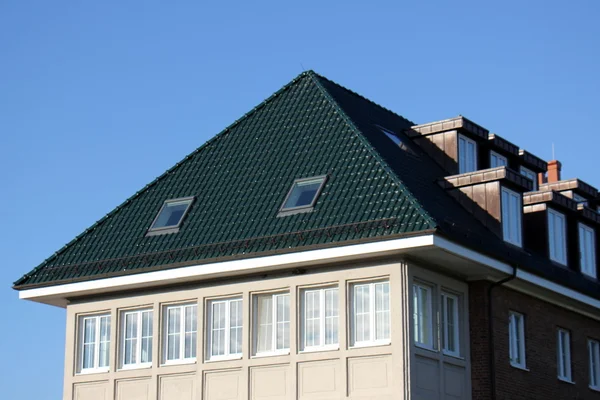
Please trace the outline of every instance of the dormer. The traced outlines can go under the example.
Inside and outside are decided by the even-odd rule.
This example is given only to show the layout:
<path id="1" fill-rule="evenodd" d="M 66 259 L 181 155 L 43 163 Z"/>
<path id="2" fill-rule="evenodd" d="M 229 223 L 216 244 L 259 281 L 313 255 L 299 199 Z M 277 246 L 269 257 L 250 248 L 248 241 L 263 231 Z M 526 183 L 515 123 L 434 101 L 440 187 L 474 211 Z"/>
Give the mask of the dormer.
<path id="1" fill-rule="evenodd" d="M 460 116 L 455 118 L 414 126 L 405 133 L 409 136 L 441 166 L 451 175 L 476 171 L 483 165 L 487 168 L 488 162 L 482 162 L 480 148 L 488 139 L 489 131 L 464 117 Z"/>
<path id="2" fill-rule="evenodd" d="M 532 182 L 518 173 L 506 167 L 499 167 L 445 177 L 441 184 L 458 202 L 496 235 L 506 242 L 519 247 L 523 246 L 522 211 L 522 193 L 532 189 Z"/>

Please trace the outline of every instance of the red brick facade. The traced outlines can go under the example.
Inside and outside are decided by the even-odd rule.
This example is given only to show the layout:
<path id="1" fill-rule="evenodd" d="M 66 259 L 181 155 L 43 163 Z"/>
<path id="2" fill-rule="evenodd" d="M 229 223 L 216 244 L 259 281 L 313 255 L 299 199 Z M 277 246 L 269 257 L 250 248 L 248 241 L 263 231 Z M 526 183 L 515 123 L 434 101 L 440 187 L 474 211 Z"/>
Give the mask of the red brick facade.
<path id="1" fill-rule="evenodd" d="M 600 392 L 589 389 L 589 366 L 587 342 L 588 338 L 600 339 L 600 322 L 519 292 L 500 286 L 493 290 L 494 339 L 496 375 L 496 392 L 498 400 L 513 399 L 600 399 Z M 469 289 L 470 333 L 471 349 L 473 400 L 491 399 L 490 364 L 487 293 L 490 283 L 482 281 L 470 282 Z M 509 360 L 508 314 L 511 309 L 525 315 L 526 364 L 528 371 L 512 367 Z M 557 331 L 559 327 L 571 331 L 571 355 L 573 384 L 564 382 L 557 378 Z"/>

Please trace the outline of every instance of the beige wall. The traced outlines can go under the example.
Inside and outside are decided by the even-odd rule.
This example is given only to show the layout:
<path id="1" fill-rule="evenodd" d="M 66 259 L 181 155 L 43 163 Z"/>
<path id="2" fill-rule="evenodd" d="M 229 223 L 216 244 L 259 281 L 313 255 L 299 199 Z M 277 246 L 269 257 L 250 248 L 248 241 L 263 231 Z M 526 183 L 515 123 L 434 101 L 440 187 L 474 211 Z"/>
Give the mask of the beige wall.
<path id="1" fill-rule="evenodd" d="M 284 274 L 258 277 L 244 281 L 201 284 L 159 292 L 83 301 L 67 306 L 67 323 L 64 398 L 92 400 L 108 399 L 131 400 L 218 400 L 241 399 L 265 400 L 288 399 L 395 399 L 410 398 L 411 391 L 417 395 L 412 398 L 470 399 L 467 336 L 463 359 L 452 359 L 435 352 L 423 352 L 413 346 L 411 337 L 412 307 L 409 298 L 414 277 L 449 286 L 466 294 L 466 289 L 458 282 L 400 262 L 382 261 L 377 263 L 354 265 L 309 271 L 301 275 Z M 352 348 L 350 342 L 349 287 L 355 282 L 373 279 L 390 279 L 391 344 L 368 347 Z M 300 350 L 299 298 L 301 289 L 325 284 L 339 285 L 339 350 L 304 352 Z M 285 290 L 290 292 L 290 354 L 265 357 L 253 357 L 251 342 L 252 296 L 256 293 Z M 241 359 L 222 361 L 206 361 L 205 313 L 207 301 L 222 296 L 241 296 L 243 300 L 243 353 Z M 198 309 L 197 359 L 195 363 L 176 365 L 162 365 L 162 306 L 180 302 L 197 302 Z M 121 310 L 143 308 L 154 309 L 153 361 L 151 367 L 140 369 L 120 370 L 119 331 Z M 79 375 L 77 367 L 77 326 L 80 315 L 111 313 L 110 372 Z M 465 335 L 468 330 L 464 324 Z"/>

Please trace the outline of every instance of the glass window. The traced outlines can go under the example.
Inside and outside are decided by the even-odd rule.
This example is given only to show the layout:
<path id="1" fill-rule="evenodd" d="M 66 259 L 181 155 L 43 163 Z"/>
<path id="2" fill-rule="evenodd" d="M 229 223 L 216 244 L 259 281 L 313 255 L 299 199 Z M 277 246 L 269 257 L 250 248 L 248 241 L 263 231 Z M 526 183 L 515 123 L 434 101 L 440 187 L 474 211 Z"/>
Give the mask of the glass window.
<path id="1" fill-rule="evenodd" d="M 595 340 L 588 340 L 589 361 L 590 381 L 590 387 L 597 390 L 600 390 L 600 342 Z"/>
<path id="2" fill-rule="evenodd" d="M 325 348 L 338 348 L 338 327 L 339 323 L 338 306 L 338 287 L 328 287 L 330 288 L 308 289 L 302 291 L 301 299 L 303 310 L 302 314 L 303 318 L 302 322 L 303 328 L 302 348 L 305 350 Z"/>
<path id="3" fill-rule="evenodd" d="M 573 193 L 573 200 L 580 204 L 582 204 L 586 206 L 588 205 L 588 200 L 584 197 L 576 193 Z"/>
<path id="4" fill-rule="evenodd" d="M 537 175 L 532 171 L 524 167 L 520 167 L 520 174 L 529 179 L 533 182 L 533 186 L 532 188 L 533 192 L 538 190 L 538 186 Z"/>
<path id="5" fill-rule="evenodd" d="M 444 354 L 455 356 L 460 356 L 459 327 L 459 304 L 458 297 L 455 295 L 447 293 L 442 293 L 441 298 L 442 303 L 441 308 L 442 336 L 442 347 Z"/>
<path id="6" fill-rule="evenodd" d="M 196 356 L 197 320 L 197 304 L 186 304 L 182 305 L 165 306 L 165 311 L 164 358 L 166 363 L 188 360 L 195 360 Z"/>
<path id="7" fill-rule="evenodd" d="M 570 339 L 570 335 L 569 331 L 562 329 L 558 329 L 557 336 L 557 362 L 558 378 L 565 381 L 572 382 L 571 371 Z"/>
<path id="8" fill-rule="evenodd" d="M 524 315 L 511 311 L 509 314 L 509 353 L 511 365 L 523 368 L 525 368 L 526 363 L 525 352 Z"/>
<path id="9" fill-rule="evenodd" d="M 494 168 L 508 165 L 507 158 L 491 150 L 490 155 L 490 168 Z"/>
<path id="10" fill-rule="evenodd" d="M 421 284 L 413 284 L 413 312 L 414 334 L 414 340 L 417 345 L 423 347 L 430 349 L 434 349 L 433 340 L 433 316 L 432 293 L 432 288 Z"/>
<path id="11" fill-rule="evenodd" d="M 548 224 L 549 246 L 549 253 L 550 259 L 564 265 L 567 265 L 566 246 L 566 231 L 565 216 L 562 214 L 551 209 L 548 209 Z"/>
<path id="12" fill-rule="evenodd" d="M 150 227 L 149 232 L 165 230 L 171 230 L 179 227 L 193 200 L 193 198 L 184 198 L 186 199 L 166 200 L 155 219 Z"/>
<path id="13" fill-rule="evenodd" d="M 522 246 L 522 226 L 521 224 L 522 218 L 521 195 L 503 187 L 502 190 L 502 205 L 501 203 L 502 211 L 502 217 L 503 237 L 505 241 L 520 247 Z"/>
<path id="14" fill-rule="evenodd" d="M 243 311 L 241 298 L 233 298 L 231 299 L 213 300 L 208 302 L 208 319 L 209 332 L 207 346 L 208 350 L 207 354 L 209 359 L 215 359 L 241 356 L 242 352 L 242 333 Z"/>
<path id="15" fill-rule="evenodd" d="M 476 143 L 472 140 L 465 137 L 460 134 L 458 138 L 459 144 L 459 149 L 458 153 L 459 163 L 459 174 L 465 173 L 472 172 L 477 170 L 477 150 Z"/>
<path id="16" fill-rule="evenodd" d="M 109 366 L 110 328 L 110 315 L 95 315 L 93 316 L 83 316 L 79 318 L 80 329 L 79 344 L 80 342 L 79 356 L 80 360 L 79 369 L 80 372 L 103 372 L 108 371 Z"/>
<path id="17" fill-rule="evenodd" d="M 579 238 L 580 262 L 581 272 L 591 277 L 596 278 L 596 273 L 595 234 L 595 230 L 583 224 L 579 223 Z"/>
<path id="18" fill-rule="evenodd" d="M 388 281 L 363 283 L 352 285 L 352 345 L 368 345 L 384 343 L 388 343 L 390 339 L 390 294 Z"/>
<path id="19" fill-rule="evenodd" d="M 136 310 L 134 311 L 123 311 L 121 314 L 121 348 L 122 356 L 121 360 L 123 368 L 132 368 L 150 365 L 152 361 L 153 312 L 152 310 Z"/>
<path id="20" fill-rule="evenodd" d="M 316 177 L 317 178 L 300 179 L 295 181 L 286 198 L 279 212 L 308 208 L 313 207 L 324 184 L 326 176 Z"/>
<path id="21" fill-rule="evenodd" d="M 255 338 L 256 342 L 255 347 L 255 352 L 257 355 L 270 353 L 289 352 L 290 320 L 290 297 L 288 293 L 259 295 L 255 296 Z"/>

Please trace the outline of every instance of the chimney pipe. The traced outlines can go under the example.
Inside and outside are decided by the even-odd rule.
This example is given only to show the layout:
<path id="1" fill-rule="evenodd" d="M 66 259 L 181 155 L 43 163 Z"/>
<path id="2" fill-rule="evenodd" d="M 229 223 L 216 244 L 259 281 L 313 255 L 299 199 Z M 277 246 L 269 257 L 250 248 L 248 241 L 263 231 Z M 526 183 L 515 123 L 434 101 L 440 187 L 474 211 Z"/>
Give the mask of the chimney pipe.
<path id="1" fill-rule="evenodd" d="M 562 167 L 561 163 L 557 160 L 552 160 L 548 162 L 548 168 L 547 177 L 548 183 L 551 183 L 556 182 L 561 180 L 561 167 Z"/>

